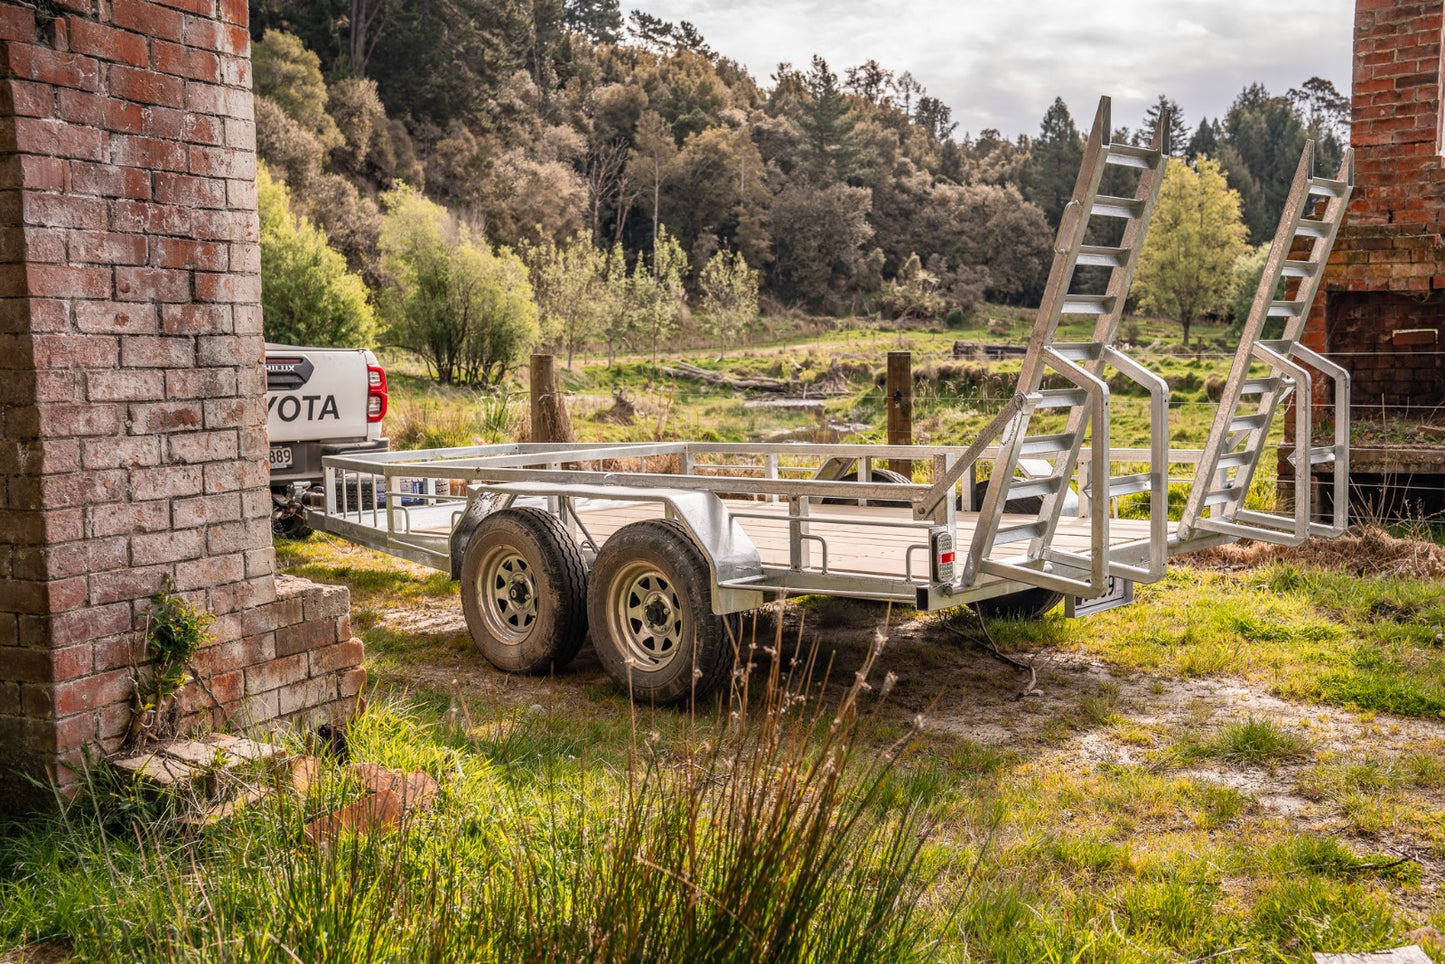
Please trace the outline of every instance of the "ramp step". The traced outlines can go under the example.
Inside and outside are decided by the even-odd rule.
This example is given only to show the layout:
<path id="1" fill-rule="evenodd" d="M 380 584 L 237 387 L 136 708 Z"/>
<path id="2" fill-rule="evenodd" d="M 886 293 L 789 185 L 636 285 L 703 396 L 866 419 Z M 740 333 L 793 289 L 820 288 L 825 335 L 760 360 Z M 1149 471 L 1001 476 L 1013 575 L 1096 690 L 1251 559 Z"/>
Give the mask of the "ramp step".
<path id="1" fill-rule="evenodd" d="M 1219 458 L 1217 468 L 1223 470 L 1238 468 L 1249 464 L 1254 461 L 1256 453 L 1251 448 L 1243 451 L 1226 454 Z"/>
<path id="2" fill-rule="evenodd" d="M 1102 357 L 1105 346 L 1101 343 L 1070 343 L 1068 344 L 1056 344 L 1053 348 L 1056 353 L 1071 361 L 1095 361 Z"/>
<path id="3" fill-rule="evenodd" d="M 1047 529 L 1047 524 L 1044 520 L 1032 523 L 998 528 L 994 541 L 995 546 L 1029 540 L 1043 536 Z"/>
<path id="4" fill-rule="evenodd" d="M 1267 317 L 1276 318 L 1298 318 L 1305 306 L 1302 302 L 1290 300 L 1272 301 L 1267 312 Z"/>
<path id="5" fill-rule="evenodd" d="M 1118 268 L 1125 266 L 1128 260 L 1130 252 L 1124 248 L 1086 245 L 1081 247 L 1077 261 L 1078 265 Z"/>
<path id="6" fill-rule="evenodd" d="M 1272 411 L 1245 416 L 1238 416 L 1229 423 L 1228 431 L 1232 433 L 1241 431 L 1248 432 L 1256 431 L 1268 425 L 1272 416 Z"/>
<path id="7" fill-rule="evenodd" d="M 1160 153 L 1150 148 L 1117 143 L 1110 145 L 1105 159 L 1107 163 L 1118 166 L 1146 170 L 1152 169 L 1157 165 L 1160 158 Z"/>
<path id="8" fill-rule="evenodd" d="M 1101 295 L 1065 294 L 1060 314 L 1097 315 L 1104 314 L 1113 310 L 1116 302 L 1115 296 Z"/>
<path id="9" fill-rule="evenodd" d="M 1276 391 L 1280 387 L 1281 379 L 1277 376 L 1245 379 L 1241 389 L 1241 395 L 1260 395 Z"/>
<path id="10" fill-rule="evenodd" d="M 1318 272 L 1320 266 L 1319 262 L 1291 260 L 1284 262 L 1281 271 L 1282 277 L 1311 278 Z"/>
<path id="11" fill-rule="evenodd" d="M 1145 201 L 1132 198 L 1120 198 L 1104 195 L 1100 195 L 1095 198 L 1090 214 L 1125 219 L 1134 219 L 1141 216 L 1145 207 Z"/>
<path id="12" fill-rule="evenodd" d="M 1062 488 L 1062 478 L 1055 476 L 1049 476 L 1039 479 L 1017 479 L 1007 487 L 1006 493 L 1008 500 L 1053 496 Z"/>
<path id="13" fill-rule="evenodd" d="M 1072 448 L 1076 433 L 1060 433 L 1056 434 L 1025 437 L 1020 446 L 1019 458 L 1051 458 L 1063 452 Z"/>
<path id="14" fill-rule="evenodd" d="M 1308 238 L 1321 239 L 1328 237 L 1334 224 L 1330 222 L 1309 219 L 1302 219 L 1296 223 L 1295 235 Z"/>
<path id="15" fill-rule="evenodd" d="M 1337 198 L 1344 197 L 1350 191 L 1350 187 L 1344 182 L 1325 178 L 1315 177 L 1309 181 L 1309 194 L 1329 198 Z"/>
<path id="16" fill-rule="evenodd" d="M 1242 488 L 1235 486 L 1230 486 L 1222 489 L 1210 491 L 1206 496 L 1204 502 L 1205 506 L 1213 506 L 1231 503 L 1242 500 L 1245 493 Z"/>
<path id="17" fill-rule="evenodd" d="M 1082 389 L 1048 389 L 1037 392 L 1038 401 L 1035 409 L 1049 409 L 1054 408 L 1077 407 L 1086 404 L 1088 400 L 1088 393 Z"/>

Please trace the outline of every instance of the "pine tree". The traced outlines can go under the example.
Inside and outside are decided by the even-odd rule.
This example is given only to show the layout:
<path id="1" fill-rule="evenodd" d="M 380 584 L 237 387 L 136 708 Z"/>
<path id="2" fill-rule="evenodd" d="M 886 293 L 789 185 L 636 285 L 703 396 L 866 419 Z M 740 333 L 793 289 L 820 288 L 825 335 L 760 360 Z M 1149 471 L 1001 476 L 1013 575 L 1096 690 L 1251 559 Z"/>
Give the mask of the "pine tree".
<path id="1" fill-rule="evenodd" d="M 1221 131 L 1218 121 L 1211 121 L 1203 119 L 1190 140 L 1185 153 L 1186 159 L 1192 163 L 1202 157 L 1218 159 L 1219 150 L 1219 139 Z"/>
<path id="2" fill-rule="evenodd" d="M 1147 109 L 1142 129 L 1138 133 L 1139 144 L 1152 144 L 1162 116 L 1168 116 L 1168 127 L 1166 131 L 1165 151 L 1172 156 L 1179 156 L 1185 153 L 1189 134 L 1182 112 L 1177 103 L 1161 93 L 1156 101 Z"/>
<path id="3" fill-rule="evenodd" d="M 614 44 L 620 40 L 624 28 L 618 0 L 565 0 L 565 22 L 568 27 L 585 35 L 594 42 Z"/>
<path id="4" fill-rule="evenodd" d="M 802 78 L 809 98 L 802 106 L 799 126 L 804 136 L 803 161 L 805 169 L 820 181 L 845 180 L 855 174 L 861 151 L 855 132 L 859 120 L 847 98 L 839 87 L 837 76 L 822 57 L 814 55 L 810 69 Z"/>
<path id="5" fill-rule="evenodd" d="M 1083 155 L 1083 143 L 1079 132 L 1062 98 L 1056 98 L 1043 117 L 1039 138 L 1033 142 L 1031 153 L 1023 171 L 1023 191 L 1025 198 L 1042 208 L 1052 228 L 1057 228 L 1064 208 L 1070 200 Z"/>
<path id="6" fill-rule="evenodd" d="M 1228 175 L 1231 186 L 1239 190 L 1244 199 L 1244 216 L 1252 241 L 1257 243 L 1271 237 L 1277 224 L 1308 134 L 1295 108 L 1286 97 L 1271 96 L 1262 84 L 1252 84 L 1240 93 L 1225 118 L 1220 160 Z"/>

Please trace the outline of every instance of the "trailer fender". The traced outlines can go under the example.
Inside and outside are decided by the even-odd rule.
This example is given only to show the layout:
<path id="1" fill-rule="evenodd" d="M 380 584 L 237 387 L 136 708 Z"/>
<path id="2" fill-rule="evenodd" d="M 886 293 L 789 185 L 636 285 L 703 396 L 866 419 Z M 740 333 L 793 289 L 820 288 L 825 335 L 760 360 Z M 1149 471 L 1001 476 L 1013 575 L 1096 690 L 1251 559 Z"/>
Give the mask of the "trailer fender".
<path id="1" fill-rule="evenodd" d="M 466 546 L 472 534 L 484 518 L 494 512 L 510 506 L 516 497 L 509 494 L 479 490 L 472 492 L 465 511 L 453 529 L 449 545 L 450 567 L 450 577 L 455 580 L 460 580 Z"/>
<path id="2" fill-rule="evenodd" d="M 733 519 L 720 499 L 708 491 L 668 490 L 663 500 L 697 543 L 708 563 L 712 577 L 712 610 L 719 615 L 756 609 L 765 603 L 765 597 L 760 591 L 739 587 L 736 583 L 760 580 L 763 574 L 760 556 L 756 547 L 737 521 Z"/>

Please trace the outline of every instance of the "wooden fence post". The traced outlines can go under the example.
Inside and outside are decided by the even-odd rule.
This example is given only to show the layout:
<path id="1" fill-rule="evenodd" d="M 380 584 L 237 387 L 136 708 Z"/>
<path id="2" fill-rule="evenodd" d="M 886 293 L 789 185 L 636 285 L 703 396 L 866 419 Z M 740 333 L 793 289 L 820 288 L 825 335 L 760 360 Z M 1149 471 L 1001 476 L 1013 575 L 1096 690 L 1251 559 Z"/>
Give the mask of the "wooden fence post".
<path id="1" fill-rule="evenodd" d="M 550 354 L 532 354 L 530 361 L 530 442 L 565 443 L 574 441 L 564 399 L 557 387 L 555 372 L 554 356 Z"/>
<path id="2" fill-rule="evenodd" d="M 892 445 L 913 445 L 913 385 L 911 371 L 911 351 L 890 351 L 887 355 L 887 444 Z M 894 459 L 889 462 L 890 469 L 912 479 L 912 462 L 906 459 Z"/>

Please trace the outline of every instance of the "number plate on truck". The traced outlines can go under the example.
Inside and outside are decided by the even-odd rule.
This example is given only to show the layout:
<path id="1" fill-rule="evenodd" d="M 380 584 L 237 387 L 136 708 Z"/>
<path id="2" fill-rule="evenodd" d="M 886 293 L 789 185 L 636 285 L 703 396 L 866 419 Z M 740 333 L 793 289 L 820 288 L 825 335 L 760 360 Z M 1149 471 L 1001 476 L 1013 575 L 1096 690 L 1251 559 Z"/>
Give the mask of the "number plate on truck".
<path id="1" fill-rule="evenodd" d="M 294 463 L 294 452 L 291 446 L 272 446 L 269 451 L 269 466 L 273 469 L 280 469 L 291 468 Z"/>

